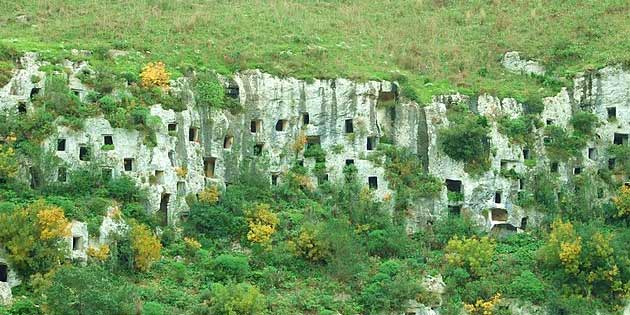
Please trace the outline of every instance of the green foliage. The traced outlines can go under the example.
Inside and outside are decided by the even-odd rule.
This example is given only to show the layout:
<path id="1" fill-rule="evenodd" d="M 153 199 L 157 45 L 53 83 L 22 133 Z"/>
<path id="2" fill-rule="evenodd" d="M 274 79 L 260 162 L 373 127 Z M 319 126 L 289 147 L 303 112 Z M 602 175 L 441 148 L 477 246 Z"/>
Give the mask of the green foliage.
<path id="1" fill-rule="evenodd" d="M 511 142 L 519 144 L 532 144 L 534 139 L 533 138 L 533 129 L 538 125 L 539 121 L 537 117 L 533 115 L 524 115 L 516 118 L 512 118 L 504 117 L 498 121 L 499 131 L 506 135 L 509 138 Z"/>
<path id="2" fill-rule="evenodd" d="M 223 85 L 218 79 L 215 73 L 208 71 L 203 71 L 196 74 L 194 81 L 194 92 L 197 105 L 212 108 L 223 108 L 226 103 L 225 98 L 225 93 Z"/>
<path id="3" fill-rule="evenodd" d="M 266 303 L 264 295 L 260 292 L 258 288 L 246 283 L 231 284 L 225 285 L 216 283 L 211 286 L 211 303 L 208 308 L 209 314 L 226 315 L 232 315 L 236 314 L 245 315 L 253 315 L 264 314 L 265 307 Z"/>
<path id="4" fill-rule="evenodd" d="M 162 304 L 155 302 L 148 302 L 143 305 L 142 312 L 143 315 L 165 315 L 168 313 L 167 312 Z"/>
<path id="5" fill-rule="evenodd" d="M 533 273 L 531 271 L 525 270 L 511 282 L 507 289 L 507 290 L 512 296 L 517 297 L 521 299 L 529 301 L 535 304 L 539 304 L 545 301 L 545 293 L 546 289 L 542 281 Z"/>
<path id="6" fill-rule="evenodd" d="M 46 305 L 50 315 L 73 315 L 88 314 L 101 315 L 132 314 L 134 309 L 134 290 L 128 284 L 122 283 L 112 277 L 110 273 L 96 265 L 89 265 L 85 267 L 64 266 L 56 271 L 49 286 L 45 289 Z"/>
<path id="7" fill-rule="evenodd" d="M 426 166 L 422 162 L 420 158 L 406 149 L 397 147 L 392 145 L 381 145 L 379 148 L 385 156 L 384 166 L 386 170 L 386 175 L 391 188 L 395 189 L 398 193 L 398 198 L 415 198 L 436 196 L 441 190 L 443 185 L 439 179 L 433 176 L 424 170 Z"/>
<path id="8" fill-rule="evenodd" d="M 549 138 L 545 142 L 545 147 L 550 158 L 562 160 L 581 156 L 581 151 L 586 145 L 587 140 L 584 135 L 578 132 L 571 134 L 559 126 L 552 125 L 545 128 L 545 135 Z"/>
<path id="9" fill-rule="evenodd" d="M 489 126 L 486 118 L 482 116 L 471 113 L 464 105 L 454 104 L 448 110 L 447 115 L 450 122 L 449 127 L 440 129 L 438 135 L 438 140 L 443 151 L 450 157 L 455 160 L 465 162 L 467 170 L 476 173 L 486 171 L 489 167 L 489 155 L 490 151 L 489 142 Z"/>
<path id="10" fill-rule="evenodd" d="M 359 296 L 359 301 L 366 313 L 375 314 L 383 312 L 392 313 L 399 313 L 405 310 L 409 299 L 422 293 L 423 289 L 417 275 L 407 269 L 407 267 L 399 261 L 393 260 L 386 260 L 380 264 L 376 273 L 366 279 L 366 284 Z"/>
<path id="11" fill-rule="evenodd" d="M 218 256 L 210 261 L 209 268 L 213 274 L 213 278 L 218 281 L 222 281 L 229 280 L 237 282 L 241 282 L 247 278 L 250 272 L 250 268 L 247 257 L 241 256 L 235 256 L 228 254 L 224 254 Z"/>
<path id="12" fill-rule="evenodd" d="M 570 121 L 573 127 L 576 132 L 582 135 L 589 136 L 593 134 L 593 129 L 597 127 L 599 123 L 597 116 L 590 112 L 580 111 L 581 112 L 574 113 Z"/>

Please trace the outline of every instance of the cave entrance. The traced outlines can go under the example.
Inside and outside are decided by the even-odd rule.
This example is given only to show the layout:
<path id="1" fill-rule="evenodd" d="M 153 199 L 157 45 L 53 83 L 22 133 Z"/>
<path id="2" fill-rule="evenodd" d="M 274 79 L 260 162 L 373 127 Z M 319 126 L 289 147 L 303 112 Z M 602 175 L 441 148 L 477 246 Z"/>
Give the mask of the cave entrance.
<path id="1" fill-rule="evenodd" d="M 495 208 L 491 210 L 492 220 L 495 221 L 507 221 L 508 217 L 508 213 L 506 209 L 496 208 Z"/>
<path id="2" fill-rule="evenodd" d="M 159 218 L 161 225 L 166 226 L 168 223 L 168 207 L 170 199 L 170 194 L 162 194 L 160 204 L 159 214 Z"/>
<path id="3" fill-rule="evenodd" d="M 456 180 L 446 179 L 445 183 L 448 191 L 450 192 L 454 192 L 461 193 L 462 191 L 462 181 L 458 180 Z"/>
<path id="4" fill-rule="evenodd" d="M 8 267 L 6 264 L 0 263 L 0 282 L 8 282 Z"/>
<path id="5" fill-rule="evenodd" d="M 83 249 L 83 245 L 82 238 L 79 236 L 74 236 L 72 242 L 72 250 L 74 251 L 78 251 Z"/>
<path id="6" fill-rule="evenodd" d="M 204 159 L 204 165 L 205 177 L 214 177 L 215 173 L 216 158 L 212 157 L 208 157 Z"/>

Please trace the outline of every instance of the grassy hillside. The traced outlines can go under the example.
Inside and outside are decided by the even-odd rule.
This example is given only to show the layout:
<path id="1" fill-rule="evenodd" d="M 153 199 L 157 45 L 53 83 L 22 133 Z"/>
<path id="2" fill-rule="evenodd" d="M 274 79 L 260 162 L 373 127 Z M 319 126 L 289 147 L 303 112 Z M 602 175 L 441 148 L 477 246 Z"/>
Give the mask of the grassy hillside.
<path id="1" fill-rule="evenodd" d="M 630 31 L 630 4 L 624 0 L 601 1 L 478 1 L 419 0 L 381 1 L 210 1 L 136 0 L 116 1 L 75 0 L 19 0 L 0 2 L 0 40 L 21 50 L 50 50 L 52 56 L 71 48 L 83 48 L 97 51 L 110 48 L 139 50 L 150 60 L 163 60 L 176 72 L 183 72 L 188 66 L 213 68 L 225 73 L 247 68 L 261 68 L 272 73 L 310 78 L 315 77 L 348 77 L 360 79 L 395 79 L 404 81 L 408 94 L 426 102 L 434 94 L 455 90 L 467 93 L 489 92 L 503 96 L 513 96 L 523 101 L 537 99 L 552 92 L 559 83 L 547 78 L 530 78 L 506 73 L 498 64 L 501 55 L 510 50 L 518 50 L 544 62 L 553 76 L 562 79 L 584 69 L 598 67 L 611 63 L 630 62 L 630 41 L 626 36 Z"/>

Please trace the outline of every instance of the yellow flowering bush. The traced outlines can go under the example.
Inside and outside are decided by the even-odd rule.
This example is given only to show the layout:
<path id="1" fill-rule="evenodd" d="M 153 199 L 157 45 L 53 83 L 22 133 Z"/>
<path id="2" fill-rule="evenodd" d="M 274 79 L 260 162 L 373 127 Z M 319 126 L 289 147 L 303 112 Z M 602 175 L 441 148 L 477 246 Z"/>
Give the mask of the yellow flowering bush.
<path id="1" fill-rule="evenodd" d="M 131 244 L 134 254 L 134 266 L 140 271 L 147 271 L 155 261 L 157 261 L 161 256 L 161 250 L 162 246 L 158 238 L 149 230 L 147 226 L 140 224 L 135 224 L 131 230 Z"/>
<path id="2" fill-rule="evenodd" d="M 104 245 L 98 248 L 93 247 L 89 247 L 87 250 L 87 255 L 95 260 L 102 262 L 106 260 L 109 256 L 110 252 L 110 249 L 108 245 Z"/>
<path id="3" fill-rule="evenodd" d="M 7 178 L 11 178 L 15 176 L 17 172 L 18 168 L 18 164 L 15 156 L 15 152 L 13 148 L 7 145 L 0 144 L 0 179 Z"/>
<path id="4" fill-rule="evenodd" d="M 467 268 L 471 273 L 477 276 L 481 276 L 484 267 L 491 264 L 494 254 L 496 245 L 493 240 L 487 237 L 477 238 L 465 238 L 461 239 L 456 236 L 449 240 L 445 248 L 445 256 L 446 260 L 450 265 Z"/>
<path id="5" fill-rule="evenodd" d="M 576 274 L 579 272 L 579 257 L 582 250 L 582 242 L 581 237 L 578 236 L 571 222 L 564 222 L 561 220 L 557 220 L 553 222 L 548 244 L 547 244 L 546 248 L 551 255 L 557 257 L 567 273 Z"/>
<path id="6" fill-rule="evenodd" d="M 213 187 L 208 187 L 199 193 L 199 201 L 202 203 L 210 204 L 214 204 L 219 200 L 220 194 L 219 189 L 215 186 L 211 186 Z"/>
<path id="7" fill-rule="evenodd" d="M 70 235 L 69 226 L 70 226 L 69 222 L 66 218 L 63 210 L 58 207 L 45 204 L 45 202 L 40 200 L 33 204 L 32 206 L 37 212 L 38 225 L 40 230 L 40 238 L 43 240 L 50 240 L 52 239 L 66 237 Z"/>
<path id="8" fill-rule="evenodd" d="M 186 177 L 188 172 L 186 168 L 178 167 L 176 167 L 175 170 L 176 175 L 181 178 Z"/>
<path id="9" fill-rule="evenodd" d="M 625 217 L 630 216 L 630 186 L 623 185 L 619 190 L 619 192 L 617 196 L 613 198 L 613 202 L 617 209 L 616 217 Z"/>
<path id="10" fill-rule="evenodd" d="M 162 62 L 157 62 L 153 63 L 149 63 L 145 66 L 140 74 L 141 81 L 141 85 L 148 88 L 157 87 L 165 89 L 169 88 L 170 73 L 167 72 L 165 64 Z"/>
<path id="11" fill-rule="evenodd" d="M 292 148 L 295 153 L 302 151 L 307 143 L 307 138 L 304 132 L 302 130 L 299 135 L 297 137 L 292 145 Z"/>
<path id="12" fill-rule="evenodd" d="M 464 308 L 469 315 L 492 315 L 495 307 L 500 303 L 501 299 L 501 294 L 497 292 L 494 296 L 487 300 L 479 299 L 473 304 L 464 303 Z"/>
<path id="13" fill-rule="evenodd" d="M 296 240 L 289 241 L 289 247 L 295 255 L 300 256 L 315 262 L 325 260 L 329 256 L 330 252 L 329 246 L 324 242 L 322 242 L 319 236 L 319 230 L 311 226 L 303 226 Z"/>
<path id="14" fill-rule="evenodd" d="M 271 238 L 276 231 L 276 228 L 279 223 L 278 217 L 270 209 L 270 205 L 266 204 L 259 204 L 247 213 L 247 220 L 249 229 L 247 237 L 250 242 L 259 244 L 268 249 L 271 247 Z"/>
<path id="15" fill-rule="evenodd" d="M 201 244 L 196 240 L 194 238 L 184 237 L 184 242 L 187 248 L 188 248 L 192 250 L 197 250 L 201 248 Z"/>

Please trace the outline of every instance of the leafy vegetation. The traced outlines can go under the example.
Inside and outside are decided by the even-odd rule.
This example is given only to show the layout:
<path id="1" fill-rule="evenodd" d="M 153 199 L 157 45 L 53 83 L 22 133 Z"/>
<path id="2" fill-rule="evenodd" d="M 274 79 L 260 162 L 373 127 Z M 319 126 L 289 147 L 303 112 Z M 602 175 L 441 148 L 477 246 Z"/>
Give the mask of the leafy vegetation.
<path id="1" fill-rule="evenodd" d="M 489 127 L 487 119 L 483 116 L 473 113 L 467 108 L 465 104 L 452 104 L 448 109 L 447 116 L 449 120 L 449 126 L 440 130 L 438 137 L 443 151 L 450 157 L 455 160 L 465 162 L 466 169 L 474 173 L 485 171 L 490 167 L 489 162 L 490 146 L 488 132 L 489 134 Z"/>

